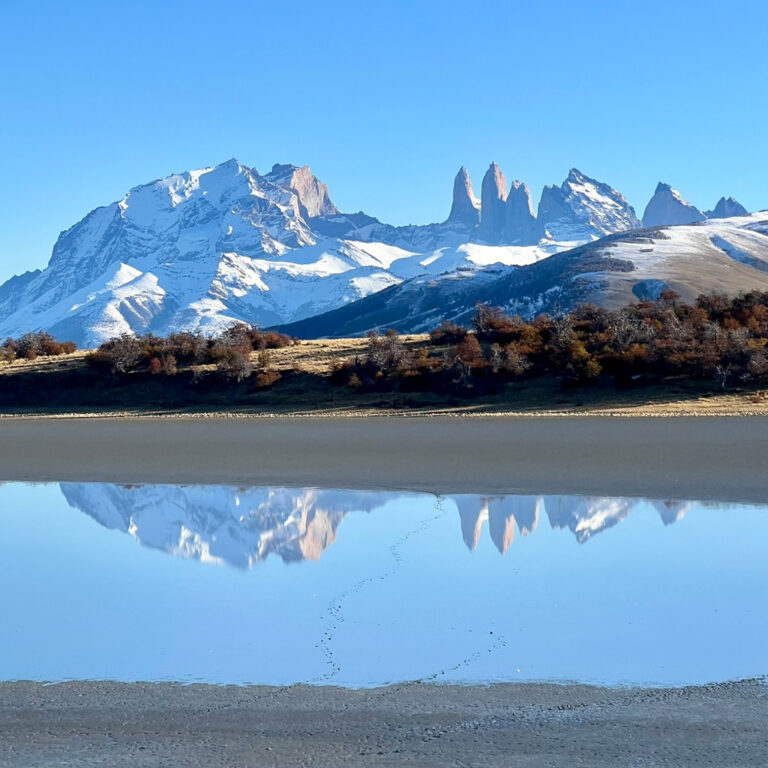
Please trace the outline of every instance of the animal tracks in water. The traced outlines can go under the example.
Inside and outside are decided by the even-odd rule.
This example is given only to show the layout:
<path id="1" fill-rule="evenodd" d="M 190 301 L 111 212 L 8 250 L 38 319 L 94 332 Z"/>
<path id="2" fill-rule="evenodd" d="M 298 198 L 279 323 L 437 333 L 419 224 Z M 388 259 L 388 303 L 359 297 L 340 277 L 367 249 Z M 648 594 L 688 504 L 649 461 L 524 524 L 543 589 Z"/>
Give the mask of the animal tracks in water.
<path id="1" fill-rule="evenodd" d="M 419 524 L 407 532 L 389 546 L 388 550 L 391 557 L 391 566 L 384 571 L 361 579 L 334 597 L 328 605 L 325 616 L 326 626 L 316 647 L 321 651 L 327 666 L 326 672 L 308 683 L 331 684 L 342 670 L 341 664 L 335 652 L 334 641 L 340 627 L 346 620 L 344 606 L 347 601 L 376 582 L 383 582 L 393 577 L 401 566 L 404 560 L 403 547 L 414 537 L 427 530 L 437 521 L 446 516 L 444 497 L 438 496 L 435 501 L 434 514 L 421 520 Z M 439 681 L 447 675 L 471 664 L 486 654 L 494 653 L 507 645 L 506 639 L 501 635 L 489 630 L 486 635 L 490 642 L 484 643 L 470 654 L 451 665 L 445 666 L 431 673 L 401 684 L 392 686 L 390 690 L 395 690 L 407 685 L 421 684 Z M 483 635 L 482 630 L 469 630 L 474 634 Z M 404 626 L 401 631 L 407 632 L 409 628 Z M 455 627 L 450 627 L 447 631 L 455 631 Z"/>

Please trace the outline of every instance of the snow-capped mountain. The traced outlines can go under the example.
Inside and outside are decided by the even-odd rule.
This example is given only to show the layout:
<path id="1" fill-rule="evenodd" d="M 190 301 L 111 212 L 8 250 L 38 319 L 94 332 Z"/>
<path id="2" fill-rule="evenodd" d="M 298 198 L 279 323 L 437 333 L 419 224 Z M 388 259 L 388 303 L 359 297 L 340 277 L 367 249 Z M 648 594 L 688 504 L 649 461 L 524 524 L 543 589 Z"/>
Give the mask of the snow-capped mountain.
<path id="1" fill-rule="evenodd" d="M 541 312 L 560 313 L 586 302 L 614 309 L 639 300 L 656 299 L 663 289 L 673 289 L 689 302 L 702 293 L 726 293 L 732 295 L 749 290 L 768 291 L 768 211 L 747 216 L 705 221 L 694 225 L 659 227 L 610 236 L 517 268 L 494 265 L 479 274 L 460 269 L 438 277 L 418 277 L 331 312 L 287 326 L 283 330 L 304 338 L 358 335 L 372 329 L 395 328 L 402 332 L 425 332 L 435 327 L 442 319 L 468 324 L 479 301 L 500 307 L 509 313 L 532 317 Z"/>
<path id="2" fill-rule="evenodd" d="M 48 268 L 11 279 L 0 288 L 0 335 L 15 335 L 40 328 L 88 347 L 125 332 L 164 332 L 183 329 L 215 332 L 238 320 L 265 326 L 294 321 L 333 309 L 417 275 L 441 273 L 461 267 L 473 269 L 492 263 L 526 264 L 568 247 L 570 243 L 488 249 L 472 243 L 472 223 L 450 219 L 443 224 L 396 228 L 362 214 L 341 214 L 330 199 L 327 188 L 306 168 L 278 165 L 264 176 L 232 159 L 216 167 L 174 175 L 130 190 L 121 201 L 95 210 L 57 239 Z"/>
<path id="3" fill-rule="evenodd" d="M 451 212 L 443 223 L 394 227 L 364 213 L 343 213 L 333 204 L 327 188 L 306 166 L 276 165 L 264 176 L 232 159 L 217 166 L 174 175 L 131 189 L 121 200 L 95 210 L 59 236 L 47 268 L 12 278 L 0 287 L 0 336 L 14 336 L 41 329 L 84 346 L 94 346 L 121 333 L 166 333 L 180 329 L 216 333 L 238 320 L 262 326 L 291 324 L 353 307 L 375 294 L 390 299 L 400 294 L 385 291 L 403 284 L 404 293 L 426 288 L 415 304 L 441 297 L 424 319 L 440 321 L 440 301 L 460 286 L 478 293 L 514 268 L 534 266 L 555 254 L 611 234 L 631 232 L 640 225 L 632 208 L 618 191 L 573 169 L 561 186 L 545 187 L 535 215 L 528 186 L 517 180 L 508 187 L 502 171 L 494 162 L 483 179 L 481 201 L 476 201 L 470 177 L 463 167 L 455 179 Z M 659 209 L 667 218 L 685 204 L 679 194 L 662 184 L 648 209 Z M 410 328 L 416 304 L 388 324 Z M 722 199 L 712 215 L 724 215 L 737 209 L 738 202 Z M 553 281 L 546 290 L 563 289 Z"/>
<path id="4" fill-rule="evenodd" d="M 539 235 L 553 240 L 590 241 L 614 233 L 629 231 L 641 227 L 633 208 L 620 193 L 608 185 L 589 178 L 576 169 L 571 169 L 567 178 L 560 187 L 548 186 L 544 188 L 538 210 Z"/>

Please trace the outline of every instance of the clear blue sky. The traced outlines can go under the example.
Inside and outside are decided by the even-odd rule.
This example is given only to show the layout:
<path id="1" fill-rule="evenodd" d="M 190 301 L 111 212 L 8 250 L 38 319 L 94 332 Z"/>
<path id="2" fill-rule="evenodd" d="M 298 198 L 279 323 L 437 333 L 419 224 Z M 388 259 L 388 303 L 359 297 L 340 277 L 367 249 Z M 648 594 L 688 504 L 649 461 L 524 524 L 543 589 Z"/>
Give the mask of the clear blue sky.
<path id="1" fill-rule="evenodd" d="M 669 181 L 699 207 L 710 208 L 721 194 L 734 195 L 750 209 L 768 208 L 768 101 L 766 97 L 768 6 L 763 0 L 578 0 L 515 0 L 347 2 L 304 2 L 134 0 L 125 3 L 4 0 L 0 5 L 0 144 L 3 178 L 0 187 L 0 278 L 46 264 L 56 235 L 95 207 L 121 198 L 130 187 L 171 173 L 235 158 L 264 172 L 276 161 L 311 165 L 341 209 L 366 211 L 392 223 L 423 223 L 447 216 L 453 176 L 462 163 L 470 169 L 477 192 L 487 163 L 496 159 L 509 179 L 520 178 L 531 186 L 536 203 L 542 185 L 561 182 L 572 165 L 620 189 L 641 213 L 658 180 Z"/>

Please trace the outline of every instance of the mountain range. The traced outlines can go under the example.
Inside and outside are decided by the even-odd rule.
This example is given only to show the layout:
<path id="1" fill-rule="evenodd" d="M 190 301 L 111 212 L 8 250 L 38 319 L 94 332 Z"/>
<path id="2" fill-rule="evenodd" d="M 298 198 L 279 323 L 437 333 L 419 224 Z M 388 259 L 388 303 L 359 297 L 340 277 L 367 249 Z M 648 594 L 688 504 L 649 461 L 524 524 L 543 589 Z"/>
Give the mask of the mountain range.
<path id="1" fill-rule="evenodd" d="M 102 484 L 61 483 L 60 488 L 67 503 L 109 529 L 130 534 L 140 545 L 179 557 L 249 569 L 273 553 L 286 562 L 318 560 L 325 549 L 335 542 L 340 524 L 350 512 L 372 512 L 396 498 L 405 498 L 409 494 L 361 491 L 257 487 L 249 488 L 157 485 L 137 486 Z M 565 496 L 483 496 L 466 494 L 447 496 L 458 511 L 462 538 L 470 551 L 476 550 L 486 521 L 493 544 L 504 555 L 514 540 L 515 528 L 524 536 L 534 532 L 544 511 L 552 528 L 571 530 L 579 544 L 626 519 L 642 499 Z M 665 526 L 682 518 L 691 506 L 688 502 L 651 501 Z"/>
<path id="2" fill-rule="evenodd" d="M 528 186 L 517 180 L 508 185 L 500 168 L 493 162 L 482 180 L 480 201 L 476 199 L 468 172 L 462 167 L 455 179 L 450 213 L 443 223 L 394 227 L 364 213 L 342 213 L 332 201 L 328 189 L 306 166 L 276 165 L 264 176 L 233 159 L 214 167 L 177 174 L 131 189 L 121 200 L 94 210 L 58 237 L 48 267 L 11 278 L 0 287 L 0 336 L 14 336 L 40 329 L 90 347 L 122 333 L 165 333 L 182 329 L 214 334 L 237 320 L 266 327 L 285 326 L 299 336 L 356 334 L 384 325 L 410 331 L 423 330 L 445 317 L 462 319 L 478 300 L 526 313 L 567 308 L 584 299 L 608 305 L 653 295 L 666 285 L 686 296 L 709 290 L 768 289 L 768 213 L 750 216 L 736 200 L 723 197 L 710 212 L 701 212 L 668 185 L 660 183 L 640 220 L 621 193 L 573 168 L 562 184 L 545 187 L 535 212 Z"/>

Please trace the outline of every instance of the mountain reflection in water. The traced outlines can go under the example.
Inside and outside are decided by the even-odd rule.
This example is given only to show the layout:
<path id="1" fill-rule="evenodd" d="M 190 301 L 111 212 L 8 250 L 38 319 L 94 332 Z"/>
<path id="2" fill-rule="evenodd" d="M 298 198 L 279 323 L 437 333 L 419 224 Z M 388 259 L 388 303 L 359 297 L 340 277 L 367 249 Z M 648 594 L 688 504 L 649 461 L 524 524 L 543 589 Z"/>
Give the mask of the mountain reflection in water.
<path id="1" fill-rule="evenodd" d="M 60 487 L 69 506 L 84 512 L 107 528 L 127 532 L 142 545 L 180 557 L 247 569 L 274 553 L 285 562 L 316 560 L 336 539 L 340 524 L 350 512 L 370 512 L 390 502 L 424 498 L 425 494 L 291 488 L 251 487 L 88 484 L 62 483 Z M 522 537 L 534 532 L 545 514 L 552 529 L 569 529 L 580 544 L 627 518 L 638 504 L 652 504 L 665 526 L 682 518 L 691 506 L 689 502 L 570 496 L 478 495 L 464 494 L 441 497 L 447 511 L 452 503 L 458 512 L 462 538 L 470 551 L 477 549 L 485 523 L 494 545 L 502 555 L 508 552 L 517 530 Z"/>
<path id="2" fill-rule="evenodd" d="M 613 684 L 688 685 L 768 673 L 765 638 L 768 634 L 767 506 L 576 496 L 418 493 L 272 487 L 0 483 L 0 537 L 6 544 L 0 566 L 1 595 L 0 680 L 165 680 L 235 684 L 383 685 L 403 681 L 473 682 L 567 680 Z"/>

